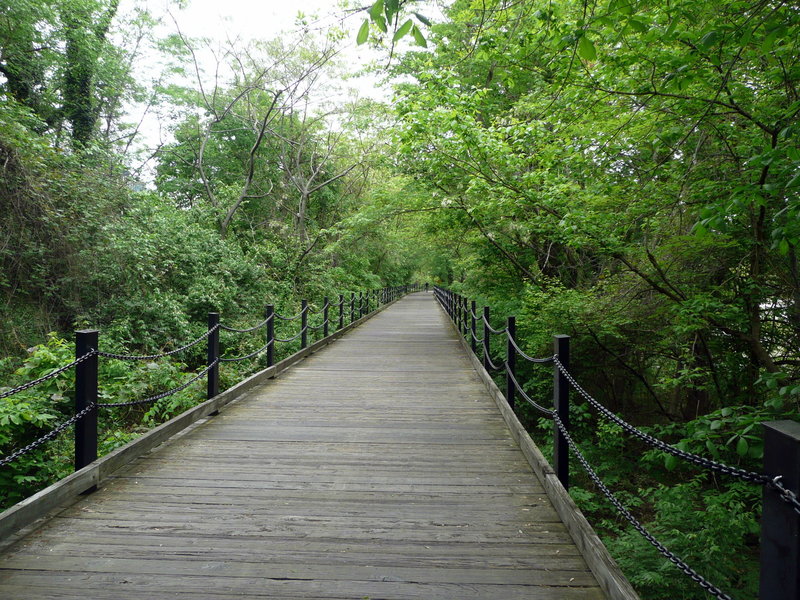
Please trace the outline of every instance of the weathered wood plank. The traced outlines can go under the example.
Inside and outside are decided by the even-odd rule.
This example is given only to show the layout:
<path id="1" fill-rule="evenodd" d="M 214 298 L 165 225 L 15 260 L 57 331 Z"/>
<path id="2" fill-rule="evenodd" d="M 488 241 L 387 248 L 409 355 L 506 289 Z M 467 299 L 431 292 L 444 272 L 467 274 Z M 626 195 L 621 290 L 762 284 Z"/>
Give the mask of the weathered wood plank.
<path id="1" fill-rule="evenodd" d="M 518 599 L 600 600 L 604 594 L 493 402 L 428 293 L 403 300 L 266 384 L 250 386 L 246 397 L 104 478 L 98 491 L 62 511 L 0 555 L 0 598 L 175 598 L 221 600 L 237 597 L 274 598 Z"/>

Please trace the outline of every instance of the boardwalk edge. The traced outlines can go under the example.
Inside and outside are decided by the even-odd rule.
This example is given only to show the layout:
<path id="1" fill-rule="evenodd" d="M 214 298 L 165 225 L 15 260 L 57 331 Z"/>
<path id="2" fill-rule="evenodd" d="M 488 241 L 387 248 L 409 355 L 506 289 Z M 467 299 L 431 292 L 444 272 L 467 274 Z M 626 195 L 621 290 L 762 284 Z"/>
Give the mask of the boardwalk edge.
<path id="1" fill-rule="evenodd" d="M 604 592 L 610 600 L 641 600 L 638 595 L 583 514 L 558 479 L 552 467 L 533 441 L 509 405 L 504 395 L 465 340 L 457 331 L 445 313 L 446 320 L 457 334 L 463 348 L 473 367 L 500 411 L 514 439 L 519 446 L 531 467 L 541 482 L 557 513 L 565 525 L 578 549 Z"/>

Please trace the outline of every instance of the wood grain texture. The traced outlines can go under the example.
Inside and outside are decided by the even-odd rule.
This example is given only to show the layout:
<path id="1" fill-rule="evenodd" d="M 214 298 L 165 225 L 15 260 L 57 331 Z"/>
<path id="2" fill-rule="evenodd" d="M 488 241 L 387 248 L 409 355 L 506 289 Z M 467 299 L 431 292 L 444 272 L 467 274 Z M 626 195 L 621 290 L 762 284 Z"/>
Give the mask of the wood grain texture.
<path id="1" fill-rule="evenodd" d="M 367 599 L 531 599 L 600 600 L 604 594 L 495 405 L 430 294 L 412 294 L 269 382 L 249 388 L 246 397 L 113 473 L 96 492 L 67 507 L 10 547 L 0 557 L 0 597 L 5 599 L 88 598 L 105 599 L 168 598 L 226 600 L 230 598 Z"/>

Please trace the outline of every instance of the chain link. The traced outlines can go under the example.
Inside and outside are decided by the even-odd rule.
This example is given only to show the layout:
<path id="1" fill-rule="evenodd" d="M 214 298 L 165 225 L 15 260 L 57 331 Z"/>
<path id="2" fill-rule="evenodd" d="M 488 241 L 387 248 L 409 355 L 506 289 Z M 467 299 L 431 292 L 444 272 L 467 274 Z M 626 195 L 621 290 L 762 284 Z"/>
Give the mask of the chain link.
<path id="1" fill-rule="evenodd" d="M 221 330 L 238 333 L 248 333 L 262 328 L 268 324 L 274 317 L 274 313 L 253 327 L 241 329 L 231 327 L 221 324 L 219 326 Z"/>
<path id="2" fill-rule="evenodd" d="M 5 466 L 25 454 L 41 446 L 48 441 L 54 438 L 59 434 L 98 406 L 96 403 L 92 403 L 72 417 L 35 441 L 5 457 L 0 460 L 0 467 Z"/>
<path id="3" fill-rule="evenodd" d="M 53 378 L 85 361 L 99 353 L 96 350 L 92 349 L 74 361 L 55 370 L 47 375 L 46 375 L 5 392 L 0 393 L 0 399 L 2 399 L 31 388 L 43 382 Z"/>
<path id="4" fill-rule="evenodd" d="M 511 344 L 518 354 L 527 361 L 532 363 L 543 364 L 549 363 L 554 361 L 555 357 L 553 356 L 542 358 L 536 358 L 529 355 L 521 350 L 513 336 L 509 335 L 508 338 Z"/>
<path id="5" fill-rule="evenodd" d="M 666 558 L 710 594 L 722 600 L 733 600 L 733 598 L 709 582 L 679 557 L 669 550 L 650 533 L 616 497 L 603 482 L 580 451 L 558 415 L 554 410 L 553 418 L 573 453 L 594 483 L 624 518 L 651 544 Z"/>
<path id="6" fill-rule="evenodd" d="M 275 317 L 280 320 L 285 321 L 291 321 L 296 320 L 301 317 L 302 317 L 304 311 L 301 311 L 301 312 L 291 317 L 285 317 L 277 313 L 274 313 Z"/>
<path id="7" fill-rule="evenodd" d="M 122 407 L 139 405 L 151 403 L 174 394 L 185 389 L 208 373 L 208 371 L 219 363 L 219 359 L 217 359 L 192 378 L 183 384 L 175 388 L 144 399 L 134 401 L 114 403 L 98 403 L 97 406 L 101 408 Z"/>
<path id="8" fill-rule="evenodd" d="M 188 349 L 196 345 L 208 337 L 212 333 L 218 329 L 220 325 L 216 324 L 195 340 L 181 347 L 164 353 L 152 355 L 128 355 L 105 352 L 98 352 L 98 355 L 107 358 L 121 360 L 138 361 L 159 359 L 179 353 Z"/>
<path id="9" fill-rule="evenodd" d="M 597 410 L 607 418 L 617 424 L 629 433 L 640 439 L 651 446 L 701 467 L 745 480 L 753 483 L 766 484 L 770 482 L 770 478 L 765 475 L 717 462 L 695 454 L 678 449 L 640 430 L 623 420 L 601 404 L 584 390 L 562 364 L 556 355 L 554 361 L 560 371 L 565 377 L 573 388 Z"/>
<path id="10" fill-rule="evenodd" d="M 498 335 L 507 334 L 509 329 L 505 328 L 501 330 L 497 330 L 491 327 L 490 322 L 489 324 L 487 320 L 484 315 L 482 318 L 483 325 L 484 324 L 489 332 L 493 334 Z"/>
<path id="11" fill-rule="evenodd" d="M 304 330 L 302 330 L 295 335 L 291 337 L 286 339 L 280 338 L 275 337 L 275 341 L 278 342 L 286 343 L 294 341 L 301 337 L 302 334 Z"/>
<path id="12" fill-rule="evenodd" d="M 553 418 L 554 411 L 551 409 L 545 408 L 533 400 L 523 389 L 512 372 L 507 362 L 504 364 L 506 372 L 514 385 L 518 393 L 533 407 L 547 416 Z"/>
<path id="13" fill-rule="evenodd" d="M 782 499 L 783 500 L 792 506 L 793 510 L 800 516 L 800 501 L 795 493 L 784 486 L 780 480 L 784 477 L 780 475 L 769 480 L 767 486 L 777 491 Z"/>
<path id="14" fill-rule="evenodd" d="M 241 357 L 229 358 L 219 358 L 220 362 L 237 362 L 252 358 L 260 354 L 268 348 L 273 342 L 273 341 L 269 341 L 269 342 L 257 350 L 247 355 Z M 279 340 L 274 340 L 275 341 Z"/>

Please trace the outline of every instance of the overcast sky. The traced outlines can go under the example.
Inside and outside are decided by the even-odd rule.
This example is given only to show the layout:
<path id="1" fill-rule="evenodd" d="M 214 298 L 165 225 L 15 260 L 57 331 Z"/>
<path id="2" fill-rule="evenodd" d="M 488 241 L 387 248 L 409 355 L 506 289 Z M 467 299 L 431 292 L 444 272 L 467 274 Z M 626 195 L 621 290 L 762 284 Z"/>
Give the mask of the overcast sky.
<path id="1" fill-rule="evenodd" d="M 334 0 L 190 0 L 186 8 L 177 8 L 176 3 L 163 0 L 121 0 L 119 14 L 124 15 L 138 5 L 146 7 L 153 16 L 162 19 L 164 25 L 155 33 L 160 38 L 175 32 L 175 22 L 185 36 L 196 38 L 207 38 L 219 42 L 238 38 L 243 44 L 252 39 L 269 40 L 283 33 L 295 31 L 298 12 L 302 11 L 313 28 L 325 30 L 332 26 L 342 26 L 349 33 L 341 43 L 344 62 L 355 71 L 378 56 L 365 45 L 358 48 L 355 42 L 356 33 L 364 17 L 358 15 L 341 22 L 344 13 Z M 159 118 L 152 111 L 147 113 L 142 124 L 136 147 L 152 149 L 169 138 L 169 123 Z M 378 89 L 376 77 L 366 77 L 348 81 L 348 87 L 355 87 L 359 95 L 382 99 L 388 98 L 389 91 Z M 138 60 L 137 78 L 144 82 L 157 75 L 156 57 Z M 197 54 L 209 74 L 214 72 L 215 62 L 212 56 L 199 50 Z M 141 105 L 129 107 L 128 121 L 138 121 L 145 108 Z"/>

